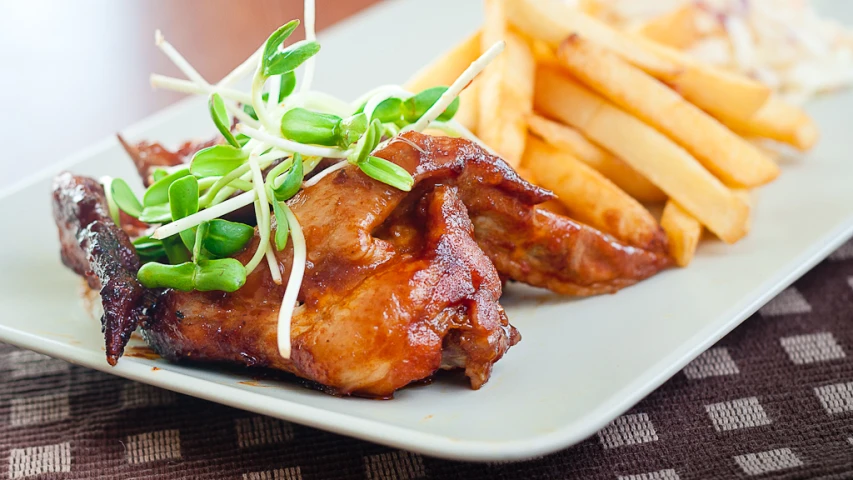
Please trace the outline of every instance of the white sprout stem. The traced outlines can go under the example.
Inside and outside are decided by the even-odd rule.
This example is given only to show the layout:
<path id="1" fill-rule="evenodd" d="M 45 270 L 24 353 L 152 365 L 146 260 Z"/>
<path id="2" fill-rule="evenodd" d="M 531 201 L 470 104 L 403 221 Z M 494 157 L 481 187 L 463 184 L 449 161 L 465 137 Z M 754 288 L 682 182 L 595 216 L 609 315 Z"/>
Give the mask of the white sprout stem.
<path id="1" fill-rule="evenodd" d="M 318 156 L 328 158 L 346 158 L 347 154 L 345 151 L 337 148 L 316 146 L 303 144 L 274 136 L 268 133 L 243 125 L 237 124 L 237 131 L 251 138 L 274 147 L 290 152 L 298 153 L 308 156 Z"/>
<path id="2" fill-rule="evenodd" d="M 198 85 L 204 88 L 208 94 L 215 90 L 170 43 L 166 41 L 160 30 L 155 30 L 155 43 L 189 79 Z M 228 111 L 242 122 L 250 126 L 259 127 L 258 122 L 253 119 L 239 108 L 227 101 L 224 103 Z"/>
<path id="3" fill-rule="evenodd" d="M 257 68 L 264 46 L 262 44 L 255 52 L 236 68 L 220 80 L 218 84 L 220 86 L 231 86 L 245 76 L 249 74 Z"/>
<path id="4" fill-rule="evenodd" d="M 269 244 L 266 249 L 265 255 L 271 274 L 273 282 L 278 285 L 282 285 L 283 280 L 280 272 L 278 266 L 278 261 L 273 251 L 273 247 Z"/>
<path id="5" fill-rule="evenodd" d="M 252 104 L 255 110 L 257 116 L 260 121 L 261 125 L 269 131 L 274 133 L 277 129 L 264 104 L 262 97 L 262 92 L 266 79 L 261 73 L 261 65 L 259 65 L 254 77 L 252 85 Z"/>
<path id="6" fill-rule="evenodd" d="M 277 341 L 280 354 L 284 359 L 289 359 L 291 354 L 291 328 L 293 312 L 296 306 L 297 297 L 300 290 L 304 274 L 307 256 L 307 250 L 304 235 L 297 219 L 285 202 L 283 209 L 290 227 L 290 235 L 293 246 L 294 256 L 290 273 L 279 313 L 277 331 Z"/>
<path id="7" fill-rule="evenodd" d="M 328 167 L 317 174 L 307 181 L 303 182 L 302 187 L 305 188 L 313 186 L 317 184 L 321 180 L 325 177 L 337 171 L 346 167 L 349 162 L 345 161 L 341 161 L 329 167 Z"/>
<path id="8" fill-rule="evenodd" d="M 155 31 L 155 43 L 189 79 L 196 83 L 206 87 L 211 87 L 206 81 L 191 65 L 170 43 L 166 41 L 160 30 L 159 29 Z"/>
<path id="9" fill-rule="evenodd" d="M 306 41 L 312 41 L 316 40 L 315 23 L 315 0 L 305 0 L 303 17 L 306 36 Z M 315 59 L 313 55 L 306 61 L 304 73 L 300 88 L 300 92 L 308 91 L 312 85 L 315 71 Z"/>
<path id="10" fill-rule="evenodd" d="M 157 239 L 161 239 L 169 237 L 187 229 L 195 227 L 205 221 L 215 219 L 244 207 L 253 203 L 258 193 L 254 191 L 244 193 L 211 207 L 157 228 L 150 237 Z"/>
<path id="11" fill-rule="evenodd" d="M 155 88 L 161 88 L 188 94 L 208 95 L 209 89 L 191 81 L 179 79 L 158 74 L 151 74 L 150 79 L 151 86 Z M 251 96 L 244 92 L 229 88 L 216 86 L 211 89 L 220 94 L 223 98 L 246 104 L 251 104 Z"/>
<path id="12" fill-rule="evenodd" d="M 505 47 L 505 41 L 499 41 L 492 46 L 468 67 L 441 96 L 432 107 L 425 112 L 418 121 L 410 125 L 403 129 L 405 132 L 411 130 L 420 132 L 424 129 L 434 120 L 444 112 L 444 111 L 481 71 L 503 51 Z"/>
<path id="13" fill-rule="evenodd" d="M 355 109 L 348 103 L 338 98 L 323 92 L 315 91 L 308 91 L 304 92 L 298 92 L 291 95 L 272 113 L 275 118 L 279 118 L 288 110 L 298 107 L 306 108 L 324 113 L 328 113 L 337 115 L 341 117 L 346 117 L 352 115 Z"/>
<path id="14" fill-rule="evenodd" d="M 278 105 L 278 98 L 280 94 L 281 88 L 281 75 L 275 75 L 270 80 L 270 87 L 267 104 L 267 108 L 271 111 Z"/>
<path id="15" fill-rule="evenodd" d="M 255 207 L 260 238 L 257 251 L 246 265 L 247 273 L 251 273 L 260 264 L 264 257 L 269 246 L 270 230 L 270 218 L 269 203 L 267 198 L 263 175 L 257 161 L 257 154 L 264 149 L 263 145 L 259 145 L 250 155 L 248 161 L 252 175 L 254 187 L 257 194 L 255 202 Z"/>

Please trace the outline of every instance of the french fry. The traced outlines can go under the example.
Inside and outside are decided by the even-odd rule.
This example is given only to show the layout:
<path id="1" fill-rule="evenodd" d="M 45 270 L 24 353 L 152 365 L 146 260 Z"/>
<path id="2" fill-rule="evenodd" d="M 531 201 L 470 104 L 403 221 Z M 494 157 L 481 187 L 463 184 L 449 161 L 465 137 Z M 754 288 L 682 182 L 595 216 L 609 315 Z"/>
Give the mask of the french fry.
<path id="1" fill-rule="evenodd" d="M 561 72 L 544 67 L 537 70 L 534 102 L 536 110 L 575 127 L 595 142 L 617 155 L 660 188 L 671 198 L 725 242 L 734 243 L 746 234 L 749 211 L 748 205 L 735 195 L 686 151 L 658 131 L 622 110 Z"/>
<path id="2" fill-rule="evenodd" d="M 679 51 L 636 35 L 622 33 L 581 11 L 555 0 L 505 0 L 506 15 L 515 27 L 527 35 L 543 40 L 554 48 L 573 33 L 586 38 L 671 86 L 691 102 L 714 116 L 746 120 L 752 117 L 771 95 L 770 88 L 752 79 L 705 64 Z"/>
<path id="3" fill-rule="evenodd" d="M 745 121 L 729 117 L 723 117 L 723 122 L 742 135 L 766 138 L 787 144 L 801 151 L 806 151 L 813 147 L 819 139 L 819 131 L 811 117 L 798 107 L 789 104 L 774 96 L 751 118 Z"/>
<path id="4" fill-rule="evenodd" d="M 666 233 L 668 240 L 670 254 L 678 266 L 685 267 L 690 263 L 693 258 L 701 236 L 703 228 L 700 222 L 671 200 L 666 204 L 661 217 L 660 225 Z"/>
<path id="5" fill-rule="evenodd" d="M 665 234 L 652 215 L 638 202 L 598 172 L 565 151 L 556 148 L 535 137 L 529 137 L 527 141 L 522 165 L 531 170 L 541 186 L 553 191 L 575 219 L 608 233 L 632 246 L 652 251 L 660 251 L 665 249 Z"/>
<path id="6" fill-rule="evenodd" d="M 550 120 L 535 114 L 528 117 L 528 124 L 530 131 L 550 144 L 571 153 L 577 158 L 599 172 L 631 196 L 642 202 L 654 203 L 666 200 L 666 195 L 657 187 L 622 160 L 590 141 L 574 128 Z"/>
<path id="7" fill-rule="evenodd" d="M 574 76 L 625 110 L 635 115 L 664 133 L 681 145 L 699 160 L 708 170 L 731 187 L 754 187 L 768 183 L 778 176 L 780 168 L 758 149 L 727 128 L 717 120 L 687 101 L 677 93 L 641 70 L 631 65 L 612 53 L 597 47 L 582 37 L 574 35 L 567 38 L 558 50 L 558 58 Z"/>
<path id="8" fill-rule="evenodd" d="M 481 55 L 481 32 L 477 31 L 450 50 L 446 52 L 413 75 L 405 84 L 404 88 L 415 93 L 430 87 L 451 85 L 473 61 Z M 470 130 L 475 130 L 477 125 L 478 103 L 478 91 L 479 81 L 475 80 L 459 95 L 460 105 L 454 119 Z"/>
<path id="9" fill-rule="evenodd" d="M 688 47 L 704 36 L 697 24 L 696 17 L 698 8 L 695 4 L 689 3 L 669 12 L 649 20 L 637 30 L 637 34 L 654 41 L 678 49 L 683 49 Z"/>
<path id="10" fill-rule="evenodd" d="M 478 124 L 476 129 L 478 137 L 498 153 L 513 167 L 518 167 L 523 153 L 527 134 L 527 117 L 532 111 L 533 88 L 535 69 L 535 61 L 529 45 L 523 38 L 508 28 L 504 7 L 505 3 L 501 0 L 486 0 L 485 5 L 485 21 L 481 38 L 481 49 L 484 50 L 499 40 L 503 40 L 507 43 L 504 52 L 491 63 L 480 75 Z"/>

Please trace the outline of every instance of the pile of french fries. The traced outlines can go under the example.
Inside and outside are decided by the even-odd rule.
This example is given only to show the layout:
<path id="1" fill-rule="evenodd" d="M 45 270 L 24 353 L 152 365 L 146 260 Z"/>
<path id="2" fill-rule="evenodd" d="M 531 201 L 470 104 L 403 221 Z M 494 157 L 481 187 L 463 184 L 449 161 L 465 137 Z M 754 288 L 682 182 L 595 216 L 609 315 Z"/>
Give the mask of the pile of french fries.
<path id="1" fill-rule="evenodd" d="M 618 30 L 583 11 L 554 0 L 485 0 L 485 22 L 480 30 L 416 74 L 405 86 L 412 91 L 451 83 L 486 47 L 503 38 L 507 49 L 462 93 L 458 120 L 510 163 L 523 177 L 556 193 L 567 214 L 632 246 L 650 249 L 665 231 L 670 254 L 680 267 L 690 264 L 705 229 L 727 243 L 735 243 L 750 231 L 752 191 L 778 177 L 776 142 L 803 151 L 812 147 L 818 139 L 817 127 L 805 112 L 776 98 L 769 87 L 747 77 L 698 62 L 677 49 L 684 33 L 675 27 L 666 28 L 666 19 L 658 19 L 651 27 L 630 32 Z M 649 206 L 664 203 L 660 219 L 650 213 Z"/>

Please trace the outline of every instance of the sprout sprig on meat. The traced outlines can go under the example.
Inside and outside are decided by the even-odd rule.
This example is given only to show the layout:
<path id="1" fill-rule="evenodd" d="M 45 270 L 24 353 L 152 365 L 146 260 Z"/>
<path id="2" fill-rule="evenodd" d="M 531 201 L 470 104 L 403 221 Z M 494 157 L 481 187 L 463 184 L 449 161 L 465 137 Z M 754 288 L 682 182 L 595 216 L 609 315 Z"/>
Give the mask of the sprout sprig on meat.
<path id="1" fill-rule="evenodd" d="M 278 341 L 281 356 L 290 358 L 290 322 L 304 273 L 306 257 L 305 239 L 297 219 L 286 201 L 324 176 L 350 163 L 370 177 L 400 190 L 410 191 L 415 180 L 400 166 L 371 154 L 402 131 L 421 131 L 432 125 L 457 136 L 474 137 L 452 119 L 459 106 L 458 95 L 503 48 L 503 42 L 497 43 L 467 69 L 451 87 L 435 87 L 413 94 L 397 86 L 380 87 L 351 104 L 311 89 L 315 57 L 321 48 L 314 38 L 314 1 L 306 0 L 306 39 L 284 46 L 300 22 L 294 19 L 275 31 L 258 51 L 215 85 L 207 82 L 158 30 L 155 36 L 156 44 L 189 79 L 183 80 L 152 74 L 152 86 L 188 93 L 208 95 L 208 108 L 212 121 L 226 142 L 197 151 L 188 165 L 158 169 L 153 174 L 154 180 L 140 201 L 122 179 L 104 178 L 103 183 L 111 215 L 118 224 L 121 212 L 146 223 L 158 225 L 151 234 L 133 242 L 143 264 L 138 273 L 138 280 L 147 288 L 234 292 L 245 284 L 246 277 L 266 260 L 274 283 L 284 282 L 273 250 L 282 251 L 291 240 L 294 258 L 279 314 Z M 252 226 L 218 218 L 250 205 L 254 207 L 259 240 L 255 253 L 245 265 L 230 257 L 246 247 L 255 232 Z M 305 182 L 304 178 L 325 158 L 342 160 Z M 234 89 L 233 84 L 254 71 L 250 93 Z M 297 92 L 295 70 L 304 64 L 305 74 Z M 232 129 L 232 116 L 238 120 Z"/>

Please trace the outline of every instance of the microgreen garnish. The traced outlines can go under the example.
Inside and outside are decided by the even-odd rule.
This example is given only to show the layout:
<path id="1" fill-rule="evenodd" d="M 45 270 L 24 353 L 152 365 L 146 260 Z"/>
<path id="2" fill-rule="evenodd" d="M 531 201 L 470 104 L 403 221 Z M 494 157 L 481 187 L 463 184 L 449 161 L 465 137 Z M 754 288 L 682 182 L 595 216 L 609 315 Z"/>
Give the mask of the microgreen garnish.
<path id="1" fill-rule="evenodd" d="M 368 156 L 366 161 L 359 165 L 362 171 L 370 177 L 403 191 L 410 191 L 414 183 L 413 177 L 403 168 L 393 163 L 379 157 L 372 156 Z"/>
<path id="2" fill-rule="evenodd" d="M 234 147 L 230 145 L 216 145 L 198 151 L 193 157 L 190 166 L 190 173 L 200 178 L 218 176 L 224 176 L 242 165 L 248 160 L 248 154 L 238 147 Z"/>
<path id="3" fill-rule="evenodd" d="M 199 200 L 199 195 L 198 182 L 194 176 L 185 176 L 171 183 L 168 192 L 168 198 L 172 220 L 177 220 L 188 216 L 198 212 Z M 191 228 L 180 232 L 181 239 L 187 248 L 192 249 L 195 242 L 195 233 Z"/>
<path id="4" fill-rule="evenodd" d="M 223 100 L 217 92 L 210 95 L 208 104 L 211 117 L 216 127 L 226 140 L 230 144 L 235 147 L 240 148 L 239 144 L 230 130 L 230 119 Z"/>
<path id="5" fill-rule="evenodd" d="M 254 235 L 254 228 L 245 224 L 219 219 L 214 219 L 203 223 L 208 225 L 205 233 L 202 237 L 202 245 L 209 253 L 219 258 L 228 257 L 241 251 Z"/>
<path id="6" fill-rule="evenodd" d="M 121 210 L 149 224 L 165 223 L 148 236 L 137 239 L 134 246 L 145 264 L 137 275 L 144 286 L 194 290 L 234 291 L 244 284 L 247 276 L 266 259 L 273 282 L 282 283 L 279 261 L 274 252 L 283 250 L 292 241 L 293 259 L 279 314 L 278 347 L 284 359 L 290 356 L 290 324 L 305 269 L 307 252 L 301 228 L 287 201 L 332 173 L 353 164 L 369 177 L 406 192 L 413 188 L 414 180 L 407 170 L 374 154 L 384 140 L 408 130 L 421 131 L 430 125 L 478 141 L 452 118 L 460 105 L 457 96 L 504 47 L 499 42 L 476 61 L 449 87 L 435 87 L 413 94 L 397 86 L 384 86 L 373 90 L 351 104 L 311 89 L 315 56 L 321 49 L 314 36 L 314 0 L 305 0 L 306 40 L 284 45 L 300 23 L 295 19 L 276 30 L 256 53 L 215 85 L 209 83 L 157 32 L 156 43 L 189 80 L 152 75 L 152 86 L 209 96 L 209 116 L 227 143 L 196 152 L 188 168 L 157 168 L 152 174 L 153 181 L 140 203 L 123 182 L 110 181 L 105 184 L 109 209 L 117 222 Z M 256 227 L 218 218 L 253 204 Z M 323 159 L 345 159 L 304 181 L 304 177 Z M 250 94 L 234 89 L 235 83 L 254 70 Z M 249 246 L 256 249 L 245 266 L 231 257 Z M 305 63 L 305 75 L 297 94 L 295 70 Z M 271 240 L 273 215 L 275 219 L 275 235 Z M 231 115 L 239 121 L 232 126 Z"/>
<path id="7" fill-rule="evenodd" d="M 140 282 L 147 288 L 170 288 L 182 291 L 211 291 L 216 290 L 228 292 L 236 291 L 245 284 L 246 276 L 246 270 L 240 262 L 231 258 L 211 260 L 203 260 L 198 263 L 186 262 L 175 265 L 167 265 L 155 262 L 147 263 L 140 268 L 137 275 Z"/>
<path id="8" fill-rule="evenodd" d="M 184 168 L 169 174 L 153 183 L 146 191 L 143 197 L 143 206 L 150 207 L 167 203 L 169 198 L 169 188 L 175 181 L 190 174 L 189 168 Z"/>

